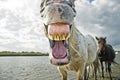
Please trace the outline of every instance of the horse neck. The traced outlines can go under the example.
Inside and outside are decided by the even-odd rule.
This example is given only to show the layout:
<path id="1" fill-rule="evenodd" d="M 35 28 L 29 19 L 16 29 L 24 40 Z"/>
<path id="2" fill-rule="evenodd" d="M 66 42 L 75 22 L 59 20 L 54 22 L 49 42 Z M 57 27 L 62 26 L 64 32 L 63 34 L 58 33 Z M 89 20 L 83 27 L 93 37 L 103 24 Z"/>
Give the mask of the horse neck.
<path id="1" fill-rule="evenodd" d="M 69 45 L 71 49 L 70 50 L 71 50 L 71 56 L 73 54 L 74 55 L 75 53 L 79 53 L 80 54 L 79 46 L 80 47 L 80 42 L 83 42 L 82 38 L 83 39 L 83 36 L 76 27 L 72 26 L 72 28 L 71 28 L 71 35 L 69 39 Z M 82 46 L 82 45 L 81 45 Z M 74 53 L 74 54 L 73 53 Z"/>
<path id="2" fill-rule="evenodd" d="M 79 32 L 77 28 L 73 26 L 71 29 L 71 35 L 69 41 L 69 43 L 73 45 L 74 46 L 75 46 L 80 43 L 78 42 L 80 41 L 79 38 L 80 35 L 78 34 Z"/>

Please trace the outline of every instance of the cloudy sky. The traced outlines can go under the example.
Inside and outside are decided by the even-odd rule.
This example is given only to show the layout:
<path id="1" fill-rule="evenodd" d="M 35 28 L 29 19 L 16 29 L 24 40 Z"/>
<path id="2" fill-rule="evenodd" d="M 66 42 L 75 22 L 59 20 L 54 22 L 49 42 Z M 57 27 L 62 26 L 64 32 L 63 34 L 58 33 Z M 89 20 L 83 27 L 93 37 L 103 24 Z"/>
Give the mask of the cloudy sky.
<path id="1" fill-rule="evenodd" d="M 43 27 L 39 12 L 39 1 L 41 0 L 0 0 L 0 51 L 6 51 L 4 50 L 11 51 L 33 51 L 48 52 L 49 47 L 47 38 L 45 36 L 43 31 Z M 120 0 L 78 0 L 77 2 L 76 0 L 76 5 L 77 15 L 75 19 L 76 25 L 79 30 L 84 34 L 90 34 L 94 37 L 95 36 L 107 36 L 108 43 L 112 44 L 114 46 L 119 46 L 120 44 L 120 33 L 119 35 L 120 29 L 120 4 Z"/>

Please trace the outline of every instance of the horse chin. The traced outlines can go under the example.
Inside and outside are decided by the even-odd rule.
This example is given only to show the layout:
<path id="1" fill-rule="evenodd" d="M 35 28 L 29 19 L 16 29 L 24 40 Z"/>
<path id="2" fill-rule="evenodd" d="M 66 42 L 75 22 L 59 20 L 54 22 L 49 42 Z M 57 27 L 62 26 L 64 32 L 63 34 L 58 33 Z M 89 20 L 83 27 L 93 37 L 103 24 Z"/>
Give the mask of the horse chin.
<path id="1" fill-rule="evenodd" d="M 52 56 L 50 59 L 51 64 L 58 66 L 60 66 L 67 65 L 70 61 L 70 56 L 69 53 L 66 57 L 58 59 Z"/>
<path id="2" fill-rule="evenodd" d="M 46 26 L 47 36 L 49 40 L 51 50 L 51 54 L 48 55 L 50 55 L 50 59 L 52 64 L 57 65 L 59 66 L 68 64 L 70 60 L 69 45 L 68 40 L 70 36 L 70 31 L 71 27 L 70 29 L 71 26 L 65 23 L 53 23 L 55 24 L 51 24 Z"/>

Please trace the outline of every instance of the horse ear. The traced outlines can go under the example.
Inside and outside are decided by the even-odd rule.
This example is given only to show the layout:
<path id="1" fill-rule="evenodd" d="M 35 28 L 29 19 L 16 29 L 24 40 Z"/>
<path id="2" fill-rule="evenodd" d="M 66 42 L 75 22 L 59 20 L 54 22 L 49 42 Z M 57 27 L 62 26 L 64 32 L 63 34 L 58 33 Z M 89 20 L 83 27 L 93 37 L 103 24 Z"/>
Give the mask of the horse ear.
<path id="1" fill-rule="evenodd" d="M 95 36 L 96 40 L 100 40 L 98 39 L 100 38 L 96 37 Z"/>

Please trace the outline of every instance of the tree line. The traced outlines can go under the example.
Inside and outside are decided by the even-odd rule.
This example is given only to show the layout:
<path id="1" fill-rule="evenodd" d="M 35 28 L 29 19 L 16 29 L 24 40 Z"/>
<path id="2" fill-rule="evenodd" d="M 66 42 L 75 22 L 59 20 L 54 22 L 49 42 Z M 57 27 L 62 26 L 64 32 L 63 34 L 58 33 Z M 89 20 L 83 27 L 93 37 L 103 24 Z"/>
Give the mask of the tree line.
<path id="1" fill-rule="evenodd" d="M 19 52 L 9 51 L 1 51 L 0 54 L 0 56 L 48 56 L 48 53 L 37 52 L 31 51 L 32 52 L 23 51 Z"/>

